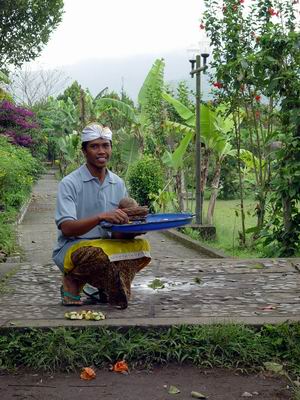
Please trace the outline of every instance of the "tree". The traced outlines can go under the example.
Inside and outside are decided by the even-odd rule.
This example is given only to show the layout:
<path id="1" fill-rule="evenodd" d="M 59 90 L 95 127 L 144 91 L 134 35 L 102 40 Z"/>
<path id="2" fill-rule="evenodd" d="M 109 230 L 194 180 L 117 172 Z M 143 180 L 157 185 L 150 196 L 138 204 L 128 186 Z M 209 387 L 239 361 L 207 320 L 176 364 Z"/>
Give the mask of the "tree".
<path id="1" fill-rule="evenodd" d="M 46 102 L 48 97 L 57 95 L 66 85 L 69 78 L 61 71 L 56 69 L 48 70 L 42 68 L 36 71 L 32 71 L 27 65 L 26 68 L 17 70 L 12 73 L 10 77 L 11 81 L 10 87 L 10 91 L 19 102 L 24 103 L 31 107 L 38 103 Z"/>
<path id="2" fill-rule="evenodd" d="M 240 155 L 241 146 L 246 146 L 252 153 L 256 185 L 255 193 L 257 202 L 256 210 L 257 218 L 256 234 L 264 227 L 267 202 L 271 192 L 274 172 L 272 165 L 273 156 L 270 151 L 270 146 L 273 141 L 277 140 L 281 125 L 276 115 L 281 106 L 282 97 L 274 88 L 278 85 L 282 85 L 282 70 L 284 66 L 290 64 L 290 57 L 281 57 L 281 42 L 276 43 L 276 36 L 288 37 L 288 33 L 295 30 L 295 17 L 294 2 L 287 0 L 253 0 L 250 5 L 243 1 L 233 0 L 205 0 L 206 9 L 202 26 L 206 31 L 214 48 L 212 66 L 214 70 L 214 82 L 216 98 L 227 105 L 227 112 L 232 113 L 235 123 L 235 146 L 237 150 L 241 203 L 242 227 L 241 243 L 245 244 L 244 208 L 243 204 L 244 190 L 241 177 L 241 171 L 243 164 Z"/>
<path id="3" fill-rule="evenodd" d="M 35 59 L 40 53 L 43 47 L 48 41 L 51 33 L 58 25 L 61 22 L 63 10 L 63 0 L 0 0 L 0 68 L 7 68 L 9 65 L 20 66 L 25 62 Z"/>

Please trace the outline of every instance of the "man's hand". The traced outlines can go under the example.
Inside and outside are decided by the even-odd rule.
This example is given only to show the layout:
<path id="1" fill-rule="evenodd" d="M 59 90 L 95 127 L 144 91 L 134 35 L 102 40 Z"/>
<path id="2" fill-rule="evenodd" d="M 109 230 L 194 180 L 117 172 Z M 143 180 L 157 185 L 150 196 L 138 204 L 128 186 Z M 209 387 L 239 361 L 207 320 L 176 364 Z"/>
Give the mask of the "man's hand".
<path id="1" fill-rule="evenodd" d="M 130 222 L 126 213 L 120 209 L 116 209 L 109 212 L 101 213 L 99 216 L 99 222 L 105 221 L 114 224 L 125 224 Z"/>

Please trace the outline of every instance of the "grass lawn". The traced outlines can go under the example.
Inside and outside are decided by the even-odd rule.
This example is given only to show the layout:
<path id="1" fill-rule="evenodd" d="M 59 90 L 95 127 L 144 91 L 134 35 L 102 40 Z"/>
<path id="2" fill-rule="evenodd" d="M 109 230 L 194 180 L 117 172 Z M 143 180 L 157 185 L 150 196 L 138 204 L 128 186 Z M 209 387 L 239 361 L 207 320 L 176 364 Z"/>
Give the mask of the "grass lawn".
<path id="1" fill-rule="evenodd" d="M 214 216 L 214 225 L 216 226 L 217 234 L 217 239 L 214 241 L 209 241 L 205 243 L 210 246 L 224 251 L 228 255 L 245 258 L 248 257 L 262 257 L 262 254 L 257 249 L 253 248 L 241 249 L 239 246 L 238 232 L 241 231 L 241 217 L 240 213 L 239 200 L 217 200 Z M 245 199 L 245 205 L 246 221 L 245 219 L 246 229 L 255 226 L 256 222 L 256 216 L 254 215 L 255 203 L 254 199 Z M 198 233 L 187 227 L 184 232 L 191 236 L 195 239 L 199 239 Z M 203 212 L 203 220 L 205 224 L 208 201 L 204 201 Z"/>

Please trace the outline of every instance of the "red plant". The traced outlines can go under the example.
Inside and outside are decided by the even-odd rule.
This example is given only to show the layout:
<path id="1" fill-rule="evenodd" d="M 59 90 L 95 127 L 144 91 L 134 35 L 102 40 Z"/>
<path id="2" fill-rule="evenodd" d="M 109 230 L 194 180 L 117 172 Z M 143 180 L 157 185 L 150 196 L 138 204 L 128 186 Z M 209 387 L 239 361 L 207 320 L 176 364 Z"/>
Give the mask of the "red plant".
<path id="1" fill-rule="evenodd" d="M 269 7 L 268 10 L 269 15 L 274 16 L 279 16 L 279 12 L 277 12 L 271 7 Z"/>
<path id="2" fill-rule="evenodd" d="M 255 98 L 255 99 L 258 103 L 259 101 L 260 103 L 261 97 L 260 95 L 256 95 Z"/>
<path id="3" fill-rule="evenodd" d="M 213 86 L 219 89 L 223 88 L 223 86 L 221 82 L 216 82 L 212 84 L 214 85 Z"/>

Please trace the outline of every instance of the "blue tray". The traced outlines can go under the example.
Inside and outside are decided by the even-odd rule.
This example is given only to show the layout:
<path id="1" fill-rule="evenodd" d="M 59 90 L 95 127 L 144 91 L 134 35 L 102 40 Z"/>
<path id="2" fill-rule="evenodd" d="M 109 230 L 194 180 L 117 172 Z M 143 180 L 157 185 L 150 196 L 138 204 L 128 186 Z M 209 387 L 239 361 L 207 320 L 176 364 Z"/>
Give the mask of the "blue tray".
<path id="1" fill-rule="evenodd" d="M 101 222 L 101 227 L 108 230 L 113 232 L 134 233 L 139 232 L 139 233 L 157 230 L 165 230 L 182 226 L 189 224 L 193 220 L 194 215 L 189 213 L 167 213 L 163 214 L 150 214 L 147 216 L 145 221 L 135 221 L 129 224 L 113 224 L 106 222 Z"/>

